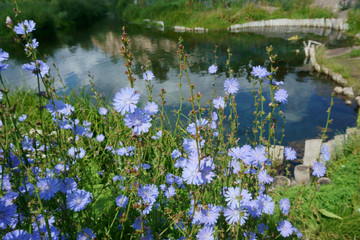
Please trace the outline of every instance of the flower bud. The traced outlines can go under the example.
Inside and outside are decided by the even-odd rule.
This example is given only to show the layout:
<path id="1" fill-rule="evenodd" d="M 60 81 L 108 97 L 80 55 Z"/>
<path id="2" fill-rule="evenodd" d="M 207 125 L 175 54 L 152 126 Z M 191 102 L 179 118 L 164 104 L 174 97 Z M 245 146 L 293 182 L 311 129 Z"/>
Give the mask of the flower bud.
<path id="1" fill-rule="evenodd" d="M 5 21 L 6 25 L 12 25 L 13 22 L 12 21 L 10 17 L 8 15 L 6 18 L 6 23 Z"/>

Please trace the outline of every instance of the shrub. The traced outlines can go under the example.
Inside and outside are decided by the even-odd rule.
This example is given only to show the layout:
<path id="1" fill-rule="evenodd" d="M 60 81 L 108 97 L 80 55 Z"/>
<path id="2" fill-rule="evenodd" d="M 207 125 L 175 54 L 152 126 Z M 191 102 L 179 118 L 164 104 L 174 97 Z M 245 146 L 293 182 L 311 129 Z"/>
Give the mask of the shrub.
<path id="1" fill-rule="evenodd" d="M 360 9 L 355 10 L 351 9 L 350 9 L 348 13 L 348 20 L 349 28 L 349 32 L 356 34 L 360 32 Z"/>

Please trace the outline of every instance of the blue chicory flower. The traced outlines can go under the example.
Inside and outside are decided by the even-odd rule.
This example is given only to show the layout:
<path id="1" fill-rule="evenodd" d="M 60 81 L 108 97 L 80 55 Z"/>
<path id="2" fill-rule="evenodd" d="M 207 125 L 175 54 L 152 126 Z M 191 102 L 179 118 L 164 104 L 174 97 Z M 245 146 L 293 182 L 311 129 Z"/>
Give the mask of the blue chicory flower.
<path id="1" fill-rule="evenodd" d="M 46 178 L 39 179 L 37 185 L 38 188 L 40 188 L 40 193 L 39 191 L 40 198 L 46 200 L 50 200 L 60 189 L 60 183 L 58 179 L 56 179 L 49 177 L 44 177 Z"/>
<path id="2" fill-rule="evenodd" d="M 96 136 L 96 140 L 99 142 L 102 142 L 105 138 L 106 137 L 102 134 L 100 134 Z"/>
<path id="3" fill-rule="evenodd" d="M 99 114 L 105 116 L 108 112 L 108 110 L 106 108 L 102 107 L 101 106 L 98 110 Z"/>
<path id="4" fill-rule="evenodd" d="M 251 74 L 258 78 L 263 79 L 269 76 L 271 73 L 267 71 L 265 67 L 260 66 L 256 66 L 252 68 L 252 70 Z"/>
<path id="5" fill-rule="evenodd" d="M 326 168 L 323 163 L 318 163 L 320 162 L 315 161 L 312 168 L 313 172 L 312 173 L 313 176 L 322 177 L 324 176 L 326 172 Z"/>
<path id="6" fill-rule="evenodd" d="M 285 147 L 284 151 L 286 159 L 288 160 L 292 160 L 291 161 L 296 159 L 296 151 L 290 147 Z"/>
<path id="7" fill-rule="evenodd" d="M 32 74 L 36 76 L 38 73 L 42 78 L 46 77 L 44 76 L 49 73 L 49 67 L 46 63 L 41 60 L 36 60 L 36 63 L 33 62 L 29 63 L 23 64 L 22 69 L 29 71 L 31 71 Z"/>
<path id="8" fill-rule="evenodd" d="M 265 169 L 261 171 L 258 174 L 258 178 L 259 182 L 266 184 L 269 184 L 273 182 L 273 178 L 267 174 L 267 170 Z"/>
<path id="9" fill-rule="evenodd" d="M 142 186 L 138 188 L 138 196 L 141 197 L 144 202 L 151 204 L 153 204 L 156 200 L 158 196 L 159 192 L 157 186 L 152 184 L 148 184 L 143 186 Z"/>
<path id="10" fill-rule="evenodd" d="M 212 240 L 216 239 L 214 237 L 214 229 L 212 227 L 208 227 L 206 226 L 199 230 L 199 231 L 196 236 L 198 240 Z"/>
<path id="11" fill-rule="evenodd" d="M 67 204 L 68 208 L 75 211 L 76 212 L 83 210 L 92 200 L 92 193 L 88 192 L 84 190 L 76 190 L 71 193 L 67 195 Z"/>
<path id="12" fill-rule="evenodd" d="M 152 124 L 150 122 L 151 118 L 150 120 L 149 114 L 148 116 L 145 111 L 137 108 L 137 109 L 134 110 L 134 112 L 126 114 L 124 120 L 126 126 L 132 129 L 133 133 L 137 133 L 135 134 L 140 135 L 143 133 L 149 132 L 148 131 Z"/>
<path id="13" fill-rule="evenodd" d="M 279 89 L 279 90 L 275 92 L 274 97 L 274 99 L 278 102 L 282 103 L 286 103 L 287 101 L 288 95 L 286 90 L 284 89 Z"/>
<path id="14" fill-rule="evenodd" d="M 15 240 L 19 239 L 24 240 L 30 240 L 32 237 L 33 236 L 26 231 L 22 230 L 13 230 L 15 231 L 8 232 L 3 238 L 3 240 Z"/>
<path id="15" fill-rule="evenodd" d="M 215 74 L 217 72 L 218 68 L 215 64 L 212 64 L 208 69 L 209 74 Z"/>
<path id="16" fill-rule="evenodd" d="M 138 102 L 140 95 L 139 93 L 136 93 L 134 89 L 129 87 L 128 87 L 120 89 L 120 90 L 121 91 L 116 93 L 113 99 L 113 105 L 115 110 L 123 115 L 127 113 L 133 113 L 137 107 L 136 105 Z"/>
<path id="17" fill-rule="evenodd" d="M 0 229 L 6 229 L 8 225 L 9 226 L 12 225 L 13 221 L 16 220 L 17 216 L 17 207 L 15 204 L 6 206 L 5 201 L 0 201 Z"/>
<path id="18" fill-rule="evenodd" d="M 220 96 L 221 97 L 218 97 L 213 100 L 213 104 L 216 109 L 224 109 L 225 107 L 225 103 L 224 98 Z"/>
<path id="19" fill-rule="evenodd" d="M 35 30 L 37 29 L 35 27 L 36 23 L 32 20 L 25 20 L 25 21 L 18 23 L 14 28 L 15 33 L 20 35 L 24 35 L 26 33 L 30 33 Z"/>
<path id="20" fill-rule="evenodd" d="M 283 237 L 288 237 L 293 233 L 293 229 L 292 225 L 289 221 L 285 220 L 283 220 L 279 222 L 278 225 L 277 229 Z"/>
<path id="21" fill-rule="evenodd" d="M 234 78 L 229 79 L 229 78 L 225 80 L 224 85 L 225 91 L 230 94 L 235 94 L 239 89 L 239 85 L 238 81 Z"/>
<path id="22" fill-rule="evenodd" d="M 154 102 L 147 102 L 144 108 L 144 109 L 148 115 L 153 115 L 157 113 L 158 111 L 158 105 Z"/>
<path id="23" fill-rule="evenodd" d="M 143 75 L 143 79 L 146 81 L 151 81 L 154 77 L 154 73 L 153 75 L 152 71 L 148 70 L 144 72 Z"/>
<path id="24" fill-rule="evenodd" d="M 125 208 L 128 203 L 128 197 L 124 195 L 119 195 L 121 196 L 118 196 L 115 200 L 117 206 L 121 208 Z"/>
<path id="25" fill-rule="evenodd" d="M 330 150 L 328 146 L 324 145 L 322 145 L 321 152 L 321 156 L 322 156 L 324 161 L 329 161 L 331 156 Z"/>
<path id="26" fill-rule="evenodd" d="M 84 240 L 95 239 L 96 236 L 90 228 L 83 228 L 82 231 L 80 231 L 77 235 L 77 240 Z"/>
<path id="27" fill-rule="evenodd" d="M 284 198 L 280 200 L 279 203 L 280 208 L 283 214 L 287 215 L 289 212 L 290 207 L 290 203 L 289 199 L 285 198 Z"/>

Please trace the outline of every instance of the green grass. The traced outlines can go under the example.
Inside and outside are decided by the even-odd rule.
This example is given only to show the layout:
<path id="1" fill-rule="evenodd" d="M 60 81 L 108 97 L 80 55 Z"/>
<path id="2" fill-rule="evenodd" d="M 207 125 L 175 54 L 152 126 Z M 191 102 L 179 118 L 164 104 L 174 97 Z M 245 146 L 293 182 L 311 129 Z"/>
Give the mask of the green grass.
<path id="1" fill-rule="evenodd" d="M 360 57 L 360 49 L 355 49 L 357 50 L 352 50 L 349 55 L 351 55 L 349 56 L 353 58 L 356 57 Z"/>
<path id="2" fill-rule="evenodd" d="M 314 185 L 309 185 L 305 187 L 299 186 L 291 188 L 282 189 L 275 193 L 275 198 L 280 199 L 285 197 L 289 198 L 292 205 L 289 217 L 297 224 L 306 239 L 358 239 L 360 236 L 360 230 L 358 227 L 360 224 L 360 184 L 359 180 L 360 168 L 360 135 L 355 138 L 351 138 L 341 150 L 337 152 L 327 164 L 327 175 L 331 180 L 333 184 L 321 186 L 317 191 Z M 336 216 L 341 218 L 340 220 Z"/>
<path id="3" fill-rule="evenodd" d="M 331 70 L 342 75 L 348 82 L 348 85 L 353 87 L 356 91 L 360 91 L 360 82 L 356 79 L 360 79 L 360 61 L 356 58 L 360 51 L 358 50 L 354 50 L 350 53 L 335 57 L 327 58 L 325 53 L 326 49 L 325 47 L 318 47 L 316 53 L 316 58 L 318 63 L 325 66 Z"/>
<path id="4" fill-rule="evenodd" d="M 166 26 L 172 26 L 179 25 L 189 27 L 204 27 L 210 29 L 215 29 L 226 28 L 233 24 L 238 24 L 253 21 L 281 18 L 291 18 L 295 19 L 310 18 L 328 18 L 335 17 L 333 13 L 327 9 L 312 8 L 308 6 L 297 6 L 294 8 L 286 9 L 280 8 L 271 14 L 264 9 L 259 7 L 252 3 L 248 3 L 240 6 L 235 5 L 230 8 L 224 8 L 220 6 L 210 9 L 206 9 L 200 4 L 195 3 L 191 8 L 187 8 L 186 1 L 173 1 L 169 2 L 161 1 L 148 6 L 135 6 L 134 4 L 130 4 L 118 6 L 118 12 L 125 20 L 136 23 L 142 23 L 144 19 L 148 19 L 164 21 Z"/>
<path id="5" fill-rule="evenodd" d="M 360 8 L 355 10 L 353 9 L 351 9 L 348 13 L 348 14 L 349 32 L 355 34 L 359 33 L 360 31 Z"/>

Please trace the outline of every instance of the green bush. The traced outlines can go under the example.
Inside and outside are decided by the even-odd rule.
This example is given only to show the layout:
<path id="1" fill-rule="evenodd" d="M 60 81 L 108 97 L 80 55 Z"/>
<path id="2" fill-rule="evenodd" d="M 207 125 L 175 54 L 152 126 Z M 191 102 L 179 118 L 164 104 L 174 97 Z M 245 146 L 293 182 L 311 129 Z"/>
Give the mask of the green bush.
<path id="1" fill-rule="evenodd" d="M 60 25 L 62 21 L 67 21 L 76 25 L 82 25 L 89 24 L 89 21 L 100 17 L 104 15 L 107 11 L 105 1 L 89 0 L 58 0 L 56 4 L 57 5 L 57 9 L 62 15 L 59 19 Z"/>
<path id="2" fill-rule="evenodd" d="M 107 11 L 107 1 L 87 0 L 18 0 L 17 5 L 18 9 L 21 9 L 21 14 L 16 17 L 20 20 L 30 19 L 35 21 L 37 30 L 35 34 L 49 34 L 57 29 L 72 28 L 84 25 L 89 24 L 91 20 L 104 16 Z M 13 10 L 16 6 L 15 4 L 8 2 L 0 2 L 0 18 L 3 23 L 8 15 L 15 21 L 15 14 Z M 5 24 L 0 24 L 0 35 L 10 34 L 5 25 Z"/>
<path id="3" fill-rule="evenodd" d="M 350 57 L 360 57 L 360 49 L 356 49 L 358 50 L 352 50 L 350 53 Z"/>
<path id="4" fill-rule="evenodd" d="M 42 34 L 49 31 L 53 31 L 55 28 L 54 8 L 53 4 L 41 0 L 39 1 L 18 1 L 18 8 L 21 9 L 21 13 L 18 17 L 19 20 L 23 20 L 28 19 L 34 20 L 36 22 L 37 34 Z M 0 3 L 0 18 L 2 23 L 4 23 L 7 16 L 11 17 L 14 22 L 15 20 L 15 14 L 13 10 L 15 5 L 8 3 Z M 6 24 L 0 24 L 0 35 L 4 35 L 10 33 L 5 25 Z"/>
<path id="5" fill-rule="evenodd" d="M 360 9 L 356 9 L 356 10 L 351 9 L 348 13 L 348 17 L 349 31 L 350 32 L 355 34 L 360 32 Z"/>

